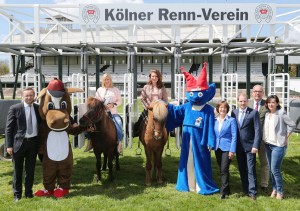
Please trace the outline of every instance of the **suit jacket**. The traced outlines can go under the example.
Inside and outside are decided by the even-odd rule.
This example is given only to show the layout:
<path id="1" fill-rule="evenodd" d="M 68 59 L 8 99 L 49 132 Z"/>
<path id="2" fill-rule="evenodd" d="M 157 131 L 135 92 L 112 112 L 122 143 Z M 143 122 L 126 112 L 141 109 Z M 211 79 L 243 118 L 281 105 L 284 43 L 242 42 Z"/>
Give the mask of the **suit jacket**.
<path id="1" fill-rule="evenodd" d="M 254 109 L 247 107 L 245 116 L 242 125 L 237 125 L 239 126 L 237 142 L 237 147 L 243 147 L 244 150 L 248 152 L 253 148 L 259 149 L 259 145 L 260 145 L 262 129 L 261 128 L 260 120 L 258 112 Z M 238 122 L 239 113 L 239 109 L 235 109 L 231 114 L 236 120 Z"/>
<path id="2" fill-rule="evenodd" d="M 219 147 L 222 151 L 227 151 L 235 153 L 236 152 L 237 132 L 237 124 L 235 119 L 229 116 L 225 116 L 227 117 L 225 118 L 221 129 L 219 133 L 219 122 L 216 118 L 215 120 L 215 124 L 214 129 L 216 136 L 216 145 L 215 149 L 216 151 Z"/>
<path id="3" fill-rule="evenodd" d="M 26 134 L 27 125 L 26 120 L 26 116 L 24 107 L 24 103 L 23 102 L 11 106 L 8 112 L 6 126 L 5 133 L 5 137 L 6 147 L 8 148 L 13 147 L 13 151 L 16 152 L 19 150 L 22 144 Z M 39 125 L 40 119 L 38 108 L 38 105 L 34 103 L 34 105 L 33 103 L 35 113 L 37 120 L 37 125 Z"/>
<path id="4" fill-rule="evenodd" d="M 276 110 L 274 118 L 275 118 L 274 121 L 275 126 L 274 131 L 275 129 L 275 134 L 276 140 L 275 140 L 277 144 L 275 145 L 281 147 L 286 145 L 285 141 L 286 139 L 287 134 L 292 132 L 296 126 L 295 122 L 288 116 L 284 110 L 285 109 L 279 109 L 281 110 Z M 269 118 L 270 113 L 267 113 L 265 117 L 265 118 Z M 271 144 L 273 144 L 272 142 Z"/>
<path id="5" fill-rule="evenodd" d="M 263 129 L 264 124 L 265 116 L 268 111 L 268 110 L 265 106 L 266 101 L 262 99 L 261 102 L 260 107 L 258 113 L 259 111 L 260 122 Z M 254 102 L 254 101 L 255 100 L 251 99 L 248 104 L 250 108 L 255 109 L 253 108 Z"/>

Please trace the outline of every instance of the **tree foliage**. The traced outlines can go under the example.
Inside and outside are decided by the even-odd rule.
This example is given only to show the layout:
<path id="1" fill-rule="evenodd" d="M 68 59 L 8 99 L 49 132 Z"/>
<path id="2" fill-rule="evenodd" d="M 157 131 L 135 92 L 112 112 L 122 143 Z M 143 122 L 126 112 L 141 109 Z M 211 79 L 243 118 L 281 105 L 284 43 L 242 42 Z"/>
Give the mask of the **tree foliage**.
<path id="1" fill-rule="evenodd" d="M 5 63 L 0 61 L 0 75 L 4 75 L 9 73 L 9 66 Z"/>

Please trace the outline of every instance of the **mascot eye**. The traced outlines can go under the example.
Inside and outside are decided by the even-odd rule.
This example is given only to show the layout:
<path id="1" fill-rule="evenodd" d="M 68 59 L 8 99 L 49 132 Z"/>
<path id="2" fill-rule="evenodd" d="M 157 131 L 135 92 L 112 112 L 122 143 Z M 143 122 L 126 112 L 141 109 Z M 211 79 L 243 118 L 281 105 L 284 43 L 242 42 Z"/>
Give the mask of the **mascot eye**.
<path id="1" fill-rule="evenodd" d="M 67 109 L 67 105 L 66 101 L 62 101 L 61 104 L 60 108 L 61 106 L 61 109 Z"/>
<path id="2" fill-rule="evenodd" d="M 198 94 L 198 97 L 202 97 L 203 95 L 202 91 L 201 93 L 200 91 Z"/>
<path id="3" fill-rule="evenodd" d="M 53 110 L 54 108 L 54 103 L 53 102 L 49 102 L 48 105 L 48 110 Z"/>
<path id="4" fill-rule="evenodd" d="M 194 93 L 192 92 L 189 93 L 190 97 L 193 97 Z"/>

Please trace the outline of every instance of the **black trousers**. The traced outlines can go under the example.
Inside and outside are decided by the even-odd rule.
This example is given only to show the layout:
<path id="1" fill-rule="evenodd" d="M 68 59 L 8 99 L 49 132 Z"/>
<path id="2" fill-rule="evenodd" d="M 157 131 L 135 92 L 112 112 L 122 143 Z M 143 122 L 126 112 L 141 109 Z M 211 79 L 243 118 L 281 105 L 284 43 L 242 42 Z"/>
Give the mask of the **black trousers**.
<path id="1" fill-rule="evenodd" d="M 32 189 L 34 178 L 34 174 L 38 149 L 38 140 L 37 138 L 33 138 L 31 139 L 24 139 L 22 144 L 19 150 L 15 153 L 13 153 L 13 160 L 12 158 L 14 168 L 13 179 L 13 191 L 15 198 L 16 196 L 20 198 L 22 197 L 22 189 L 23 171 L 23 167 L 25 162 L 25 196 L 29 196 L 29 195 L 33 194 Z"/>
<path id="2" fill-rule="evenodd" d="M 221 175 L 221 179 L 222 185 L 220 189 L 220 194 L 223 195 L 228 195 L 230 194 L 229 179 L 229 168 L 231 161 L 231 159 L 229 159 L 229 152 L 227 151 L 222 151 L 219 147 L 219 149 L 215 151 L 215 154 L 220 171 Z"/>

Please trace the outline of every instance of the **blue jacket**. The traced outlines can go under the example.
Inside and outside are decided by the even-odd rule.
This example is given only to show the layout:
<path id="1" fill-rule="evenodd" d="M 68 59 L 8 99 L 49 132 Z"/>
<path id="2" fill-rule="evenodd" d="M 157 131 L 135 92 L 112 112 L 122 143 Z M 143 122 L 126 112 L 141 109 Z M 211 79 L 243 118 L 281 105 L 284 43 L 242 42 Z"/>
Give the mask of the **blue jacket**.
<path id="1" fill-rule="evenodd" d="M 237 124 L 235 118 L 233 118 L 227 115 L 224 119 L 224 121 L 221 129 L 219 133 L 219 122 L 216 117 L 215 122 L 215 124 L 214 129 L 216 137 L 216 145 L 215 149 L 216 151 L 219 147 L 222 151 L 227 151 L 235 153 L 236 152 L 237 132 Z"/>

